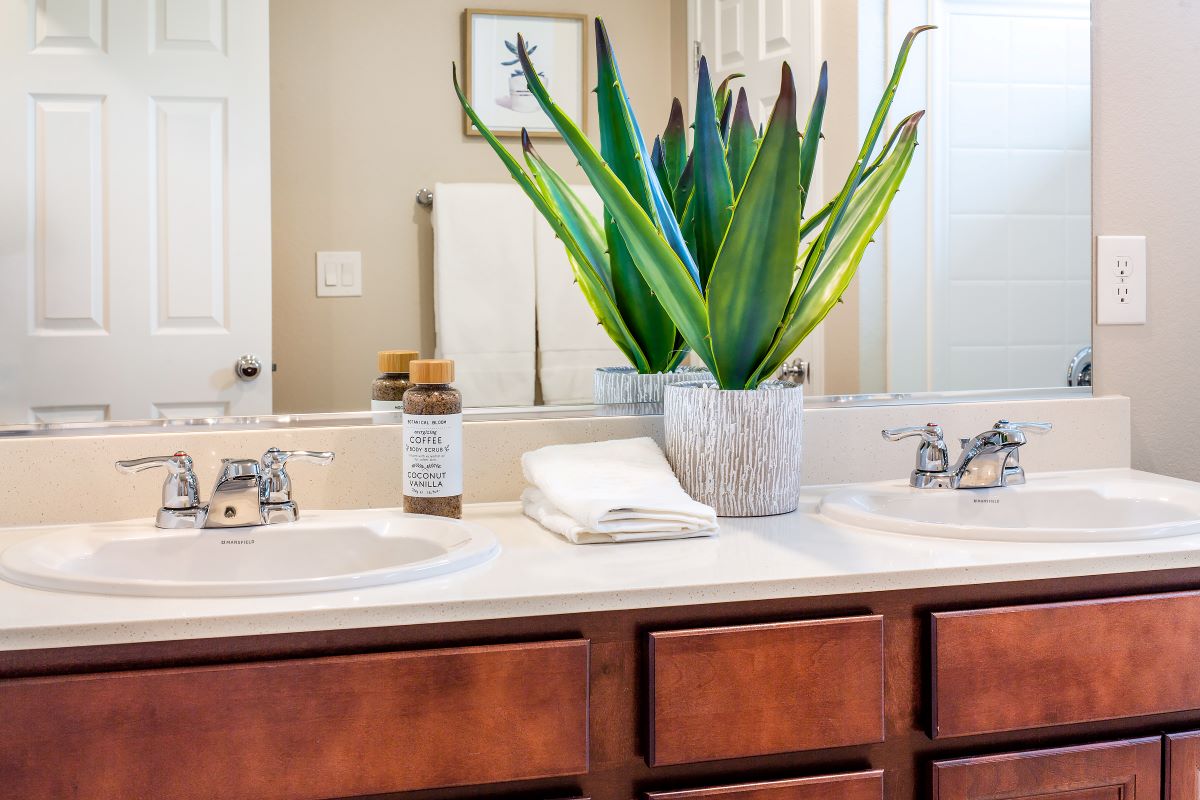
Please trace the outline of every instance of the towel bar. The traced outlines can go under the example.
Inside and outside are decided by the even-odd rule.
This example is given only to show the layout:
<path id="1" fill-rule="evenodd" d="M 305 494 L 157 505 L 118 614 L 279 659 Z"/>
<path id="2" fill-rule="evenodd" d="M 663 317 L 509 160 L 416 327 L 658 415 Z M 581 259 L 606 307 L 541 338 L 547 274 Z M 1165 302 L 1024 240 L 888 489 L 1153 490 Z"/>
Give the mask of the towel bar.
<path id="1" fill-rule="evenodd" d="M 423 187 L 416 192 L 415 199 L 418 205 L 427 208 L 432 208 L 434 200 L 434 195 L 432 191 Z"/>

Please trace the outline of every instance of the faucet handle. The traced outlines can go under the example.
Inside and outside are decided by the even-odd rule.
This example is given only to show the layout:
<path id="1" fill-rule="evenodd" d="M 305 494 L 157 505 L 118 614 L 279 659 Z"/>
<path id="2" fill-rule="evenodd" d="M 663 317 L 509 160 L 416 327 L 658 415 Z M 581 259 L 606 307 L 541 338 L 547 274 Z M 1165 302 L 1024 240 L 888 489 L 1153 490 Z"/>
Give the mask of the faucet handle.
<path id="1" fill-rule="evenodd" d="M 193 509 L 199 506 L 198 485 L 191 458 L 186 452 L 180 451 L 172 455 L 115 461 L 116 470 L 126 474 L 134 474 L 151 468 L 164 467 L 169 472 L 162 488 L 162 507 L 169 509 Z"/>
<path id="2" fill-rule="evenodd" d="M 940 425 L 931 422 L 924 425 L 885 429 L 881 431 L 882 437 L 887 440 L 893 442 L 916 436 L 921 436 L 925 444 L 935 444 L 943 440 L 943 431 Z"/>
<path id="3" fill-rule="evenodd" d="M 932 422 L 925 425 L 885 429 L 881 433 L 883 438 L 889 441 L 898 441 L 912 437 L 921 437 L 922 442 L 917 451 L 915 463 L 915 471 L 912 477 L 914 487 L 921 479 L 919 473 L 938 473 L 946 471 L 949 456 L 941 426 Z"/>
<path id="4" fill-rule="evenodd" d="M 290 478 L 286 470 L 287 461 L 294 460 L 326 465 L 333 461 L 335 454 L 330 451 L 308 451 L 304 450 L 286 451 L 276 448 L 269 448 L 261 458 L 261 464 L 266 473 L 264 477 L 265 486 L 263 491 L 264 501 L 268 503 L 282 503 L 290 501 L 291 485 Z"/>
<path id="5" fill-rule="evenodd" d="M 1027 431 L 1039 434 L 1043 434 L 1053 430 L 1053 424 L 1049 422 L 1014 422 L 1002 419 L 997 421 L 993 427 L 994 430 L 1000 430 L 1004 429 L 1013 430 Z"/>

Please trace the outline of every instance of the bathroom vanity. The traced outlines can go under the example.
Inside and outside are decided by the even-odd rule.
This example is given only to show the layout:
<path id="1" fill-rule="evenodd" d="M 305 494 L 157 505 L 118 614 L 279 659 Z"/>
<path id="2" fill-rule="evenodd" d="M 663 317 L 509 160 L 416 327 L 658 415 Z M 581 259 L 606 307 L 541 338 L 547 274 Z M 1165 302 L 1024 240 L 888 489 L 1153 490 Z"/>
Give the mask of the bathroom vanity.
<path id="1" fill-rule="evenodd" d="M 813 800 L 1044 798 L 1081 800 L 1195 797 L 1200 760 L 1200 535 L 1105 542 L 1006 543 L 892 534 L 841 526 L 814 513 L 826 490 L 814 489 L 794 515 L 724 521 L 720 538 L 577 548 L 547 536 L 509 504 L 474 505 L 466 517 L 494 531 L 502 548 L 497 559 L 452 575 L 370 589 L 257 598 L 143 598 L 48 592 L 0 583 L 0 796 L 17 798 L 304 800 L 374 796 L 425 798 L 512 797 L 523 798 Z"/>

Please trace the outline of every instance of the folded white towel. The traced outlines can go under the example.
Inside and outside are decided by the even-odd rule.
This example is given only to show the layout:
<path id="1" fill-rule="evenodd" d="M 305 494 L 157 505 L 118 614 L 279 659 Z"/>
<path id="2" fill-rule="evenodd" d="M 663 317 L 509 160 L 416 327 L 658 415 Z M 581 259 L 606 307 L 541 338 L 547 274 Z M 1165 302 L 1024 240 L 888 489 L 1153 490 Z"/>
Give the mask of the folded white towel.
<path id="1" fill-rule="evenodd" d="M 690 498 L 682 489 L 658 445 L 650 438 L 641 438 L 570 445 L 556 445 L 525 453 L 521 462 L 526 480 L 533 485 L 521 495 L 525 513 L 550 530 L 574 543 L 617 542 L 711 536 L 718 529 L 715 510 Z"/>

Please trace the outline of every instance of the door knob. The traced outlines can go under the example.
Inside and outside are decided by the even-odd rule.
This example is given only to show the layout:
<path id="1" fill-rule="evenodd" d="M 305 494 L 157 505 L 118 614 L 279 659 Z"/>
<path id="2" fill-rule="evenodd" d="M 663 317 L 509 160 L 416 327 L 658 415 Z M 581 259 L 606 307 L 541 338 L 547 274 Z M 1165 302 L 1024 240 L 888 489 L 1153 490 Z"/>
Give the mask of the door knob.
<path id="1" fill-rule="evenodd" d="M 248 381 L 256 380 L 262 372 L 263 368 L 262 362 L 255 356 L 251 354 L 245 354 L 238 358 L 234 366 L 235 375 L 241 380 Z"/>

